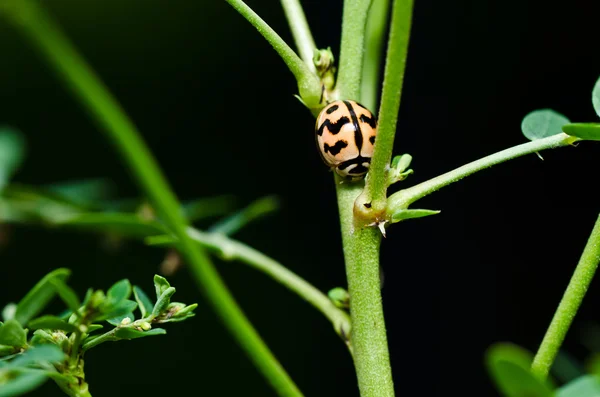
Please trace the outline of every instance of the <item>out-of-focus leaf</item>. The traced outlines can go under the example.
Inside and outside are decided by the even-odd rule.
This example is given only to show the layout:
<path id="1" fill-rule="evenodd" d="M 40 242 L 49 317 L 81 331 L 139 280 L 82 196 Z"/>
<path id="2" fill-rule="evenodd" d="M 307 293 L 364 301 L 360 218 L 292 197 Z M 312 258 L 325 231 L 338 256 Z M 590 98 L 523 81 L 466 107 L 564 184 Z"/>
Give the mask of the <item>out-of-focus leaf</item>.
<path id="1" fill-rule="evenodd" d="M 149 298 L 145 292 L 138 286 L 134 286 L 133 289 L 134 295 L 141 313 L 141 317 L 144 318 L 152 313 L 154 306 Z"/>
<path id="2" fill-rule="evenodd" d="M 166 229 L 158 222 L 151 220 L 145 220 L 135 214 L 119 213 L 84 213 L 56 222 L 61 226 L 65 226 L 95 231 L 105 233 L 112 233 L 129 237 L 140 238 L 168 233 Z"/>
<path id="3" fill-rule="evenodd" d="M 550 109 L 542 109 L 533 111 L 526 115 L 522 121 L 521 128 L 523 133 L 528 139 L 533 140 L 544 138 L 561 133 L 564 125 L 570 123 L 569 119 L 563 115 Z"/>
<path id="4" fill-rule="evenodd" d="M 65 354 L 56 345 L 50 344 L 46 344 L 29 348 L 13 360 L 10 364 L 13 367 L 42 363 L 57 363 L 63 361 L 65 358 Z"/>
<path id="5" fill-rule="evenodd" d="M 503 396 L 510 397 L 553 397 L 554 390 L 552 385 L 548 382 L 543 381 L 532 374 L 530 370 L 530 366 L 532 361 L 532 355 L 527 351 L 515 345 L 506 343 L 501 343 L 491 346 L 486 353 L 486 360 L 487 368 L 498 390 Z"/>
<path id="6" fill-rule="evenodd" d="M 592 100 L 593 106 L 598 116 L 600 116 L 600 77 L 596 82 L 592 92 Z"/>
<path id="7" fill-rule="evenodd" d="M 272 213 L 279 209 L 280 205 L 279 200 L 274 196 L 266 196 L 255 201 L 245 208 L 218 222 L 209 229 L 209 232 L 213 232 L 230 235 L 238 231 L 252 221 Z"/>
<path id="8" fill-rule="evenodd" d="M 59 296 L 67 306 L 72 312 L 78 314 L 78 311 L 81 306 L 81 303 L 77 295 L 74 290 L 61 280 L 55 278 L 50 281 L 55 288 Z"/>
<path id="9" fill-rule="evenodd" d="M 12 128 L 5 126 L 0 126 L 0 189 L 1 191 L 21 164 L 24 157 L 25 145 L 25 140 L 22 134 L 18 131 Z"/>
<path id="10" fill-rule="evenodd" d="M 567 134 L 585 140 L 589 140 L 600 141 L 600 123 L 573 123 L 571 124 L 567 124 L 562 127 L 562 130 Z"/>
<path id="11" fill-rule="evenodd" d="M 558 389 L 555 397 L 600 397 L 600 377 L 593 375 L 585 375 L 570 382 Z"/>
<path id="12" fill-rule="evenodd" d="M 113 305 L 119 304 L 122 301 L 130 297 L 132 291 L 132 287 L 128 279 L 122 279 L 112 285 L 108 290 L 106 295 L 109 303 Z"/>
<path id="13" fill-rule="evenodd" d="M 235 206 L 235 199 L 233 196 L 225 195 L 223 196 L 201 198 L 191 201 L 183 203 L 182 208 L 184 215 L 189 222 L 193 222 L 211 217 L 220 216 L 227 214 L 234 210 Z"/>
<path id="14" fill-rule="evenodd" d="M 5 383 L 0 383 L 0 397 L 8 397 L 19 396 L 34 390 L 43 384 L 48 378 L 44 371 L 27 371 L 29 372 L 17 373 L 16 376 Z"/>
<path id="15" fill-rule="evenodd" d="M 46 315 L 32 320 L 28 324 L 28 328 L 33 330 L 42 329 L 48 329 L 55 330 L 60 329 L 68 332 L 72 332 L 76 330 L 75 326 L 63 320 L 58 317 L 50 315 Z"/>
<path id="16" fill-rule="evenodd" d="M 70 269 L 60 268 L 49 273 L 40 280 L 26 295 L 17 305 L 15 316 L 15 319 L 22 324 L 26 324 L 33 318 L 39 314 L 56 294 L 56 289 L 50 280 L 57 279 L 63 282 L 67 280 L 71 273 Z"/>
<path id="17" fill-rule="evenodd" d="M 27 343 L 27 334 L 19 322 L 13 319 L 5 322 L 0 329 L 0 344 L 3 345 L 17 347 L 24 347 Z"/>
<path id="18" fill-rule="evenodd" d="M 111 181 L 107 179 L 85 179 L 52 184 L 44 187 L 46 191 L 53 193 L 73 203 L 89 208 L 102 208 L 101 203 L 111 198 L 114 191 L 114 187 Z"/>

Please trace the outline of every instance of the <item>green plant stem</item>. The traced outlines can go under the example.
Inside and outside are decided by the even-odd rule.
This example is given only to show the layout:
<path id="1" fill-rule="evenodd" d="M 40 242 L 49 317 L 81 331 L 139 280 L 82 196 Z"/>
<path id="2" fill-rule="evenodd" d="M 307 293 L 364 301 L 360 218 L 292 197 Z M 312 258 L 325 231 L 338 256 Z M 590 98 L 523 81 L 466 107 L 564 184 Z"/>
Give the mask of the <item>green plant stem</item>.
<path id="1" fill-rule="evenodd" d="M 548 149 L 571 145 L 580 139 L 562 133 L 548 137 L 536 140 L 509 148 L 464 165 L 456 169 L 409 188 L 397 192 L 393 194 L 388 198 L 387 213 L 390 216 L 399 209 L 406 209 L 409 205 L 426 196 L 450 184 L 458 181 L 465 177 L 492 166 L 518 157 Z"/>
<path id="2" fill-rule="evenodd" d="M 344 4 L 342 20 L 342 30 L 340 54 L 339 69 L 336 86 L 337 95 L 334 94 L 334 99 L 346 99 L 357 100 L 360 96 L 361 79 L 362 74 L 366 24 L 371 0 L 345 0 Z"/>
<path id="3" fill-rule="evenodd" d="M 321 91 L 321 86 L 315 73 L 312 72 L 310 68 L 283 40 L 277 33 L 248 6 L 242 0 L 226 0 L 229 4 L 245 18 L 250 24 L 254 26 L 257 30 L 272 46 L 286 64 L 297 80 L 300 95 L 307 106 L 311 108 L 319 106 Z M 296 13 L 296 23 L 299 18 Z"/>
<path id="4" fill-rule="evenodd" d="M 238 260 L 266 274 L 305 300 L 322 313 L 332 324 L 335 330 L 342 339 L 347 340 L 350 333 L 350 320 L 348 314 L 334 305 L 328 297 L 312 285 L 291 271 L 275 260 L 247 245 L 219 233 L 206 233 L 193 228 L 187 228 L 190 237 L 204 247 L 215 251 L 225 260 L 229 261 Z M 151 245 L 169 245 L 178 244 L 175 239 L 167 235 L 148 237 L 145 241 Z"/>
<path id="5" fill-rule="evenodd" d="M 411 26 L 413 5 L 413 0 L 395 0 L 393 6 L 387 55 L 379 116 L 379 123 L 375 145 L 365 189 L 365 202 L 371 203 L 371 210 L 374 215 L 385 211 L 387 198 L 387 172 L 391 159 L 396 131 L 399 108 L 404 78 Z"/>
<path id="6" fill-rule="evenodd" d="M 14 8 L 8 14 L 41 52 L 99 124 L 106 134 L 114 143 L 139 183 L 173 232 L 181 241 L 181 250 L 190 265 L 200 289 L 205 295 L 225 325 L 279 395 L 284 396 L 298 396 L 302 395 L 296 386 L 259 336 L 236 303 L 205 253 L 187 236 L 186 222 L 181 213 L 179 204 L 156 163 L 137 130 L 107 89 L 44 10 L 35 1 L 19 0 L 12 3 Z"/>
<path id="7" fill-rule="evenodd" d="M 299 53 L 301 58 L 313 74 L 316 74 L 316 69 L 313 61 L 313 57 L 316 46 L 302 7 L 299 0 L 281 0 L 281 2 Z"/>
<path id="8" fill-rule="evenodd" d="M 377 114 L 378 100 L 378 96 L 380 92 L 380 70 L 382 62 L 382 54 L 388 26 L 388 18 L 389 0 L 372 0 L 372 4 L 369 13 L 367 23 L 365 41 L 365 48 L 363 60 L 363 68 L 361 82 L 361 89 L 360 102 L 375 114 Z"/>
<path id="9" fill-rule="evenodd" d="M 350 295 L 350 306 L 352 333 L 351 340 L 358 383 L 361 397 L 394 397 L 394 392 L 380 288 L 379 252 L 381 237 L 380 231 L 375 228 L 355 228 L 353 222 L 353 203 L 362 190 L 362 184 L 340 184 L 336 180 L 338 186 L 337 193 L 348 285 L 348 291 Z"/>
<path id="10" fill-rule="evenodd" d="M 596 221 L 578 264 L 556 311 L 549 327 L 535 356 L 531 368 L 532 372 L 540 378 L 546 378 L 557 355 L 561 345 L 569 329 L 593 278 L 600 261 L 600 215 Z"/>

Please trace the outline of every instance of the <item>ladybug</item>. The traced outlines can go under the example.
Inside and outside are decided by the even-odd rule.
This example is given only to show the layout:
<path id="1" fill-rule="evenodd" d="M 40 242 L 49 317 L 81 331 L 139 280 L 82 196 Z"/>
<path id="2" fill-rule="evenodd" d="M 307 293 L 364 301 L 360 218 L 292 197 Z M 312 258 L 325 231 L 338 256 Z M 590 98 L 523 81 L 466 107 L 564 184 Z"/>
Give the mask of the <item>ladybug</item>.
<path id="1" fill-rule="evenodd" d="M 337 174 L 347 179 L 360 180 L 367 173 L 373 152 L 377 128 L 377 121 L 374 115 L 367 109 L 356 101 L 348 100 L 338 100 L 327 105 L 320 113 L 317 119 L 315 128 L 317 145 L 321 156 L 326 165 L 333 169 Z"/>

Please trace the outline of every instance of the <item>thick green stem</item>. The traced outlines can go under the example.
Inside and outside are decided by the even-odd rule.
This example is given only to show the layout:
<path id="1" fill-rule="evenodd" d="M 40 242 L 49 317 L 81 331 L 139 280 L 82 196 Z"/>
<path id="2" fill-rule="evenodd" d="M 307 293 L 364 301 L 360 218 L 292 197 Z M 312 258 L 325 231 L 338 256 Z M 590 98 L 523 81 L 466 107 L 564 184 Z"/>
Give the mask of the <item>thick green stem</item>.
<path id="1" fill-rule="evenodd" d="M 537 353 L 534 358 L 531 369 L 533 373 L 541 378 L 546 378 L 577 312 L 593 278 L 600 261 L 600 215 L 595 224 L 582 255 L 547 331 L 539 348 Z"/>
<path id="2" fill-rule="evenodd" d="M 136 128 L 97 76 L 43 9 L 36 2 L 28 0 L 11 0 L 8 14 L 46 58 L 50 65 L 54 68 L 116 146 L 135 177 L 173 232 L 181 241 L 181 250 L 191 267 L 198 285 L 226 326 L 280 396 L 300 396 L 301 393 L 261 339 L 234 300 L 207 256 L 187 235 L 186 222 L 181 213 L 179 204 L 157 164 Z"/>
<path id="3" fill-rule="evenodd" d="M 426 196 L 450 184 L 458 181 L 465 177 L 487 168 L 521 156 L 538 152 L 543 150 L 572 145 L 580 139 L 563 133 L 548 137 L 540 139 L 512 147 L 482 158 L 409 188 L 401 190 L 391 195 L 388 199 L 387 212 L 389 216 L 401 209 L 406 209 L 409 205 Z"/>
<path id="4" fill-rule="evenodd" d="M 313 57 L 316 46 L 313 38 L 303 10 L 299 0 L 281 0 L 282 4 L 299 53 L 301 58 L 308 67 L 312 73 L 316 74 L 316 69 L 313 61 Z"/>
<path id="5" fill-rule="evenodd" d="M 398 115 L 405 71 L 411 26 L 413 5 L 413 0 L 395 0 L 393 6 L 392 17 L 390 25 L 390 32 L 379 116 L 379 122 L 374 151 L 366 184 L 364 197 L 359 200 L 370 204 L 371 211 L 376 219 L 379 213 L 385 212 L 387 191 L 387 172 L 391 159 L 396 131 Z"/>
<path id="6" fill-rule="evenodd" d="M 336 86 L 337 95 L 334 94 L 334 99 L 345 99 L 358 100 L 360 97 L 361 80 L 362 74 L 366 24 L 371 0 L 345 0 L 344 4 L 342 22 L 342 31 L 339 67 Z"/>
<path id="7" fill-rule="evenodd" d="M 336 181 L 338 185 L 337 194 L 348 283 L 348 289 L 350 296 L 350 308 L 352 329 L 351 340 L 359 388 L 361 397 L 394 397 L 394 392 L 380 288 L 379 250 L 381 238 L 380 232 L 375 228 L 355 228 L 353 218 L 353 203 L 362 190 L 362 184 L 340 184 Z"/>
<path id="8" fill-rule="evenodd" d="M 380 71 L 383 59 L 382 54 L 384 47 L 384 43 L 388 29 L 389 0 L 373 0 L 369 13 L 366 30 L 365 47 L 363 62 L 363 69 L 361 83 L 361 89 L 360 102 L 375 114 L 377 114 L 378 100 L 380 93 L 380 87 L 381 75 Z"/>

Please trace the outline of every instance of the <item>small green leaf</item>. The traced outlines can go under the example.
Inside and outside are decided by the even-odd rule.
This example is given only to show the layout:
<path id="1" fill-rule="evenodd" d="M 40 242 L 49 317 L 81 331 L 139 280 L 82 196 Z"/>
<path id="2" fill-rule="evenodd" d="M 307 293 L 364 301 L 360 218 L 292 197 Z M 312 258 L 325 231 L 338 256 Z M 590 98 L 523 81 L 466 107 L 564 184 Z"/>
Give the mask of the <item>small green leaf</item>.
<path id="1" fill-rule="evenodd" d="M 110 198 L 111 198 L 114 189 L 112 182 L 108 179 L 87 179 L 83 180 L 78 180 L 56 183 L 44 187 L 45 190 L 61 197 L 73 203 L 86 207 L 90 207 Z"/>
<path id="2" fill-rule="evenodd" d="M 56 345 L 48 344 L 28 348 L 26 351 L 18 356 L 11 362 L 11 366 L 15 367 L 18 366 L 25 366 L 33 364 L 46 363 L 57 363 L 63 361 L 65 358 L 65 354 Z"/>
<path id="3" fill-rule="evenodd" d="M 140 338 L 150 336 L 166 334 L 166 330 L 159 328 L 154 328 L 148 331 L 140 331 L 130 327 L 119 328 L 114 335 L 120 339 L 127 339 L 125 340 Z"/>
<path id="4" fill-rule="evenodd" d="M 6 321 L 0 329 L 0 344 L 5 345 L 17 347 L 22 347 L 26 346 L 27 342 L 26 338 L 27 334 L 19 322 L 13 319 Z"/>
<path id="5" fill-rule="evenodd" d="M 34 390 L 43 384 L 48 378 L 44 371 L 29 371 L 25 373 L 18 373 L 17 376 L 11 379 L 5 384 L 0 383 L 0 397 L 8 397 L 19 396 Z"/>
<path id="6" fill-rule="evenodd" d="M 27 294 L 18 304 L 15 315 L 16 320 L 25 325 L 31 319 L 38 315 L 56 294 L 56 289 L 50 281 L 55 278 L 65 282 L 70 275 L 71 271 L 65 268 L 60 268 L 51 272 L 41 279 Z"/>
<path id="7" fill-rule="evenodd" d="M 235 198 L 231 196 L 218 196 L 214 197 L 201 198 L 188 202 L 182 204 L 183 214 L 190 223 L 211 217 L 226 215 L 227 214 L 234 210 Z"/>
<path id="8" fill-rule="evenodd" d="M 100 321 L 117 317 L 125 315 L 134 311 L 137 307 L 137 302 L 129 300 L 125 300 L 114 306 L 107 306 L 103 314 L 98 317 L 95 321 Z"/>
<path id="9" fill-rule="evenodd" d="M 227 235 L 230 235 L 238 231 L 249 223 L 259 218 L 263 217 L 276 211 L 280 208 L 279 200 L 274 196 L 266 196 L 255 201 L 245 208 L 218 222 L 209 229 L 209 232 L 219 233 Z"/>
<path id="10" fill-rule="evenodd" d="M 585 140 L 589 140 L 600 141 L 600 123 L 573 123 L 571 124 L 567 124 L 562 127 L 562 129 L 566 134 Z"/>
<path id="11" fill-rule="evenodd" d="M 165 290 L 164 291 L 158 299 L 154 306 L 152 313 L 153 316 L 159 316 L 162 312 L 166 310 L 168 305 L 170 304 L 170 299 L 171 297 L 175 292 L 176 291 L 174 287 L 170 287 Z"/>
<path id="12" fill-rule="evenodd" d="M 37 345 L 46 343 L 50 343 L 55 344 L 56 340 L 53 338 L 51 334 L 42 329 L 38 329 L 34 331 L 33 335 L 34 335 L 31 339 L 31 344 L 33 345 Z"/>
<path id="13" fill-rule="evenodd" d="M 81 306 L 81 303 L 77 295 L 72 288 L 71 288 L 65 283 L 61 280 L 55 278 L 50 281 L 55 288 L 59 296 L 67 306 L 72 312 L 78 314 L 78 311 Z"/>
<path id="14" fill-rule="evenodd" d="M 515 345 L 506 343 L 501 343 L 491 346 L 486 353 L 486 360 L 487 368 L 496 386 L 503 395 L 507 397 L 552 397 L 554 392 L 550 383 L 540 380 L 531 373 L 530 368 L 532 357 L 531 353 Z"/>
<path id="15" fill-rule="evenodd" d="M 25 140 L 22 134 L 14 129 L 4 126 L 0 126 L 0 191 L 6 185 L 10 178 L 21 164 L 24 157 L 25 144 Z"/>
<path id="16" fill-rule="evenodd" d="M 154 306 L 151 301 L 147 295 L 142 289 L 135 285 L 133 288 L 134 295 L 141 313 L 141 317 L 144 318 L 148 315 L 152 313 Z"/>
<path id="17" fill-rule="evenodd" d="M 2 312 L 2 316 L 5 321 L 7 321 L 11 319 L 14 319 L 16 313 L 17 305 L 13 303 L 9 303 L 3 308 Z"/>
<path id="18" fill-rule="evenodd" d="M 329 299 L 333 302 L 336 307 L 348 309 L 349 307 L 350 295 L 345 289 L 340 287 L 337 287 L 330 290 L 328 294 Z"/>
<path id="19" fill-rule="evenodd" d="M 592 100 L 593 106 L 598 116 L 600 116 L 600 77 L 595 84 L 595 85 L 592 92 Z"/>
<path id="20" fill-rule="evenodd" d="M 12 346 L 2 345 L 0 343 L 0 357 L 2 357 L 13 354 L 16 352 L 16 348 Z"/>
<path id="21" fill-rule="evenodd" d="M 391 223 L 399 222 L 405 220 L 424 217 L 437 214 L 441 212 L 438 210 L 414 209 L 400 209 L 393 213 L 391 219 Z"/>
<path id="22" fill-rule="evenodd" d="M 57 225 L 89 230 L 105 233 L 111 233 L 124 236 L 140 238 L 156 235 L 161 235 L 167 233 L 167 230 L 159 223 L 153 220 L 146 220 L 134 214 L 122 213 L 81 213 L 56 221 Z"/>
<path id="23" fill-rule="evenodd" d="M 32 320 L 28 323 L 28 328 L 34 330 L 40 329 L 63 330 L 68 332 L 72 332 L 77 329 L 74 325 L 67 322 L 63 320 L 58 317 L 50 315 L 46 315 Z"/>
<path id="24" fill-rule="evenodd" d="M 110 302 L 110 304 L 115 305 L 126 299 L 128 299 L 132 292 L 132 287 L 128 279 L 124 279 L 117 282 L 111 286 L 107 292 L 107 298 Z"/>
<path id="25" fill-rule="evenodd" d="M 555 397 L 600 397 L 600 377 L 593 375 L 585 375 L 570 382 L 558 389 Z"/>
<path id="26" fill-rule="evenodd" d="M 125 318 L 129 318 L 129 323 L 134 321 L 135 317 L 133 313 L 129 311 L 129 313 L 112 318 L 106 320 L 106 321 L 115 326 L 119 326 Z"/>
<path id="27" fill-rule="evenodd" d="M 159 275 L 155 275 L 154 278 L 154 283 L 156 295 L 157 299 L 159 299 L 165 290 L 166 290 L 171 287 L 170 286 L 169 282 L 163 277 Z"/>
<path id="28" fill-rule="evenodd" d="M 563 115 L 550 109 L 542 109 L 531 112 L 523 118 L 521 125 L 522 132 L 528 139 L 533 140 L 544 138 L 561 133 L 563 125 L 570 123 L 569 119 Z"/>
<path id="29" fill-rule="evenodd" d="M 96 331 L 101 329 L 105 327 L 104 326 L 100 324 L 92 324 L 88 326 L 88 328 L 87 333 L 89 334 Z"/>

